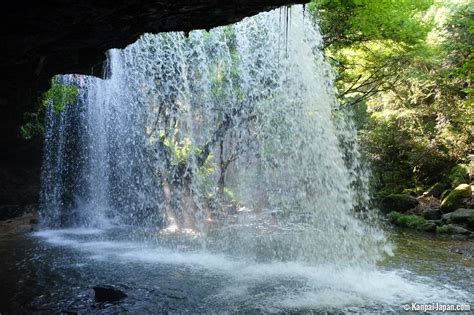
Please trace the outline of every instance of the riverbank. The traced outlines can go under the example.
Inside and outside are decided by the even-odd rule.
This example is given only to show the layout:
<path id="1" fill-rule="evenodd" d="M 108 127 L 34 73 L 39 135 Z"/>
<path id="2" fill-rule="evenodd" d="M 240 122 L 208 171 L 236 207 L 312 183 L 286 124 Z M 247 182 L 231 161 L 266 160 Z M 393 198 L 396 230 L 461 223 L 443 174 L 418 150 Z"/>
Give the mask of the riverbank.
<path id="1" fill-rule="evenodd" d="M 458 239 L 474 239 L 474 205 L 473 188 L 472 184 L 459 184 L 452 189 L 441 192 L 432 189 L 417 197 L 407 194 L 393 194 L 389 195 L 382 200 L 380 204 L 380 209 L 386 216 L 387 221 L 396 226 L 402 227 L 439 235 L 449 235 L 453 238 Z"/>

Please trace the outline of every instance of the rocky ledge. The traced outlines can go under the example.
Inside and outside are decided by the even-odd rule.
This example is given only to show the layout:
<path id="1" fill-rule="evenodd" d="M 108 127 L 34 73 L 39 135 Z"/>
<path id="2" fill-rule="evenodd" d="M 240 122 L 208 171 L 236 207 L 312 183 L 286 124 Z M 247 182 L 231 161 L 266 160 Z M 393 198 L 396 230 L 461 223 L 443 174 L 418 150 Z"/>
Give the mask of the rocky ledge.
<path id="1" fill-rule="evenodd" d="M 40 92 L 46 90 L 53 75 L 70 73 L 101 75 L 106 50 L 113 48 L 122 48 L 135 41 L 142 34 L 148 32 L 189 31 L 195 29 L 208 29 L 238 21 L 245 17 L 288 4 L 305 3 L 309 0 L 181 0 L 173 1 L 151 0 L 120 0 L 116 1 L 88 0 L 34 1 L 18 0 L 5 3 L 0 12 L 0 17 L 3 27 L 0 37 L 3 47 L 0 53 L 0 124 L 0 150 L 9 143 L 18 141 L 18 128 L 23 118 L 23 113 L 32 109 Z"/>

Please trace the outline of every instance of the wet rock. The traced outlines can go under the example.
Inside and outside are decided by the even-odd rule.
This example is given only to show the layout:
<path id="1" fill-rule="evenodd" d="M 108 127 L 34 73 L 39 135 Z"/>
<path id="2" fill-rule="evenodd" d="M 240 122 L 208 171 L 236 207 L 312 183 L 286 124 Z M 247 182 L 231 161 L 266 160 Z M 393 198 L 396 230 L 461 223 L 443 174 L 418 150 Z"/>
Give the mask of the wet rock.
<path id="1" fill-rule="evenodd" d="M 467 235 L 471 235 L 472 232 L 468 230 L 461 226 L 453 224 L 448 224 L 440 226 L 439 225 L 436 229 L 436 232 L 440 234 L 450 234 Z"/>
<path id="2" fill-rule="evenodd" d="M 442 202 L 440 206 L 441 212 L 442 210 L 445 214 L 447 212 L 451 212 L 460 207 L 461 207 L 465 198 L 470 198 L 472 194 L 471 187 L 470 185 L 466 184 L 462 184 L 458 186 L 445 197 Z"/>
<path id="3" fill-rule="evenodd" d="M 95 297 L 96 301 L 101 302 L 111 302 L 118 301 L 127 297 L 125 293 L 118 289 L 112 286 L 107 285 L 104 285 L 100 286 L 94 286 L 93 289 L 95 293 Z"/>
<path id="4" fill-rule="evenodd" d="M 450 220 L 448 221 L 451 222 L 464 225 L 472 229 L 474 229 L 474 209 L 470 209 L 460 208 L 451 213 L 445 215 L 447 216 L 446 220 Z"/>
<path id="5" fill-rule="evenodd" d="M 422 212 L 423 217 L 427 220 L 438 220 L 442 218 L 442 213 L 440 209 L 424 209 Z"/>
<path id="6" fill-rule="evenodd" d="M 431 221 L 428 221 L 426 222 L 417 228 L 419 231 L 428 232 L 435 232 L 437 228 L 437 224 L 435 222 Z"/>
<path id="7" fill-rule="evenodd" d="M 412 196 L 407 194 L 391 194 L 383 199 L 380 204 L 380 208 L 384 213 L 388 213 L 394 211 L 400 212 L 402 213 L 415 207 L 419 205 L 419 200 Z"/>

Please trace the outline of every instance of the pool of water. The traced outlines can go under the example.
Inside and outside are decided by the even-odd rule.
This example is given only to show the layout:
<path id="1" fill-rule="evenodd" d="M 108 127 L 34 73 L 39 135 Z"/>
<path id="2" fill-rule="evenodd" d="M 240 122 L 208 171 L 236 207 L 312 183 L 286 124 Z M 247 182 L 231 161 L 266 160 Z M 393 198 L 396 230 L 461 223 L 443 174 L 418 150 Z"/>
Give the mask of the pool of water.
<path id="1" fill-rule="evenodd" d="M 0 286 L 1 303 L 0 313 L 34 312 L 55 313 L 64 312 L 97 313 L 217 312 L 268 312 L 279 313 L 290 312 L 307 313 L 324 311 L 331 312 L 358 312 L 401 311 L 404 303 L 471 303 L 474 295 L 473 280 L 474 260 L 451 251 L 455 246 L 465 246 L 471 241 L 457 241 L 397 230 L 390 233 L 396 248 L 395 255 L 384 260 L 375 268 L 344 268 L 331 265 L 313 265 L 295 261 L 261 261 L 207 250 L 182 247 L 168 248 L 160 242 L 143 242 L 142 235 L 125 233 L 123 229 L 68 229 L 64 230 L 47 230 L 23 235 L 3 236 L 0 241 L 2 280 Z M 115 285 L 129 296 L 117 303 L 99 303 L 94 300 L 93 285 Z"/>

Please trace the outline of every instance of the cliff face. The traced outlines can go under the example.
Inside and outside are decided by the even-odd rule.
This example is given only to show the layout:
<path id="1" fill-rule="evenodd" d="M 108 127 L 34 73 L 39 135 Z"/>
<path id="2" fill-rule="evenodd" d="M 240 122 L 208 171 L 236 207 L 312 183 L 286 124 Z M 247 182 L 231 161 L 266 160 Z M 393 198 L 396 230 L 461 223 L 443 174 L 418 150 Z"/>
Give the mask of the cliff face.
<path id="1" fill-rule="evenodd" d="M 0 16 L 3 26 L 0 36 L 1 47 L 0 56 L 0 205 L 24 203 L 20 200 L 26 191 L 30 192 L 27 203 L 35 202 L 30 195 L 36 196 L 39 185 L 39 169 L 41 162 L 41 143 L 26 143 L 20 138 L 19 129 L 25 112 L 34 111 L 38 103 L 37 98 L 48 88 L 52 75 L 70 73 L 101 75 L 106 51 L 112 48 L 122 48 L 134 42 L 142 34 L 147 32 L 188 31 L 195 29 L 206 29 L 235 22 L 247 16 L 292 3 L 305 3 L 309 0 L 177 0 L 173 1 L 155 0 L 118 0 L 114 1 L 96 0 L 15 0 L 2 5 Z"/>

